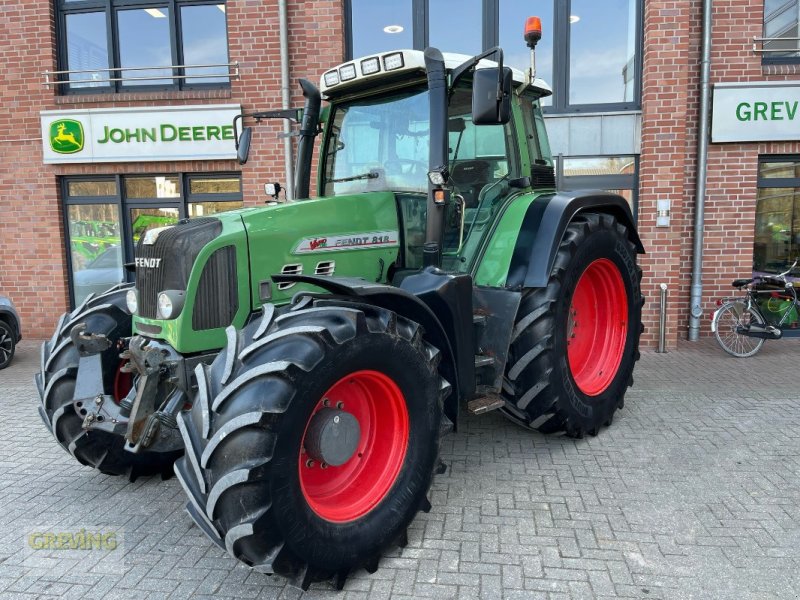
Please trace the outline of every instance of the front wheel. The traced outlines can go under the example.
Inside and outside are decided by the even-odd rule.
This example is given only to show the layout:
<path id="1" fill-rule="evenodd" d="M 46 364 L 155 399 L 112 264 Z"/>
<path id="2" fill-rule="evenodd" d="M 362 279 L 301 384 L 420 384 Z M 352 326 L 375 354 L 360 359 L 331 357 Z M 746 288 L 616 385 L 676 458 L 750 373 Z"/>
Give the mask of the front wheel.
<path id="1" fill-rule="evenodd" d="M 6 368 L 10 363 L 14 355 L 16 342 L 15 334 L 12 327 L 4 321 L 0 320 L 0 369 Z"/>
<path id="2" fill-rule="evenodd" d="M 122 364 L 117 342 L 131 334 L 131 316 L 125 308 L 125 295 L 132 285 L 123 285 L 96 297 L 91 296 L 73 312 L 62 317 L 51 340 L 43 342 L 41 352 L 41 371 L 36 375 L 41 401 L 39 411 L 43 421 L 58 443 L 80 463 L 94 468 L 107 475 L 127 475 L 132 481 L 139 476 L 159 474 L 166 479 L 172 475 L 173 464 L 183 450 L 163 451 L 149 450 L 135 454 L 125 450 L 125 437 L 101 430 L 85 430 L 82 425 L 84 418 L 76 409 L 75 398 L 80 355 L 71 337 L 72 329 L 83 325 L 89 333 L 104 335 L 113 344 L 101 356 L 102 371 L 94 375 L 102 379 L 102 389 L 118 403 L 130 392 L 133 382 L 131 376 L 121 370 Z"/>
<path id="3" fill-rule="evenodd" d="M 597 433 L 601 426 L 610 424 L 614 411 L 622 406 L 626 390 L 632 383 L 632 372 L 639 355 L 638 348 L 643 300 L 640 287 L 641 271 L 636 262 L 636 251 L 625 226 L 608 214 L 584 213 L 569 224 L 560 246 L 546 287 L 526 290 L 521 302 L 513 332 L 503 391 L 507 399 L 504 413 L 515 422 L 544 433 L 563 433 L 575 437 Z"/>
<path id="4" fill-rule="evenodd" d="M 727 302 L 720 307 L 715 313 L 712 326 L 716 340 L 725 352 L 735 357 L 744 358 L 752 356 L 758 352 L 766 341 L 762 338 L 754 338 L 738 333 L 738 327 L 748 328 L 753 324 L 762 326 L 766 323 L 760 314 L 754 311 L 748 310 L 744 302 L 737 300 Z"/>
<path id="5" fill-rule="evenodd" d="M 239 333 L 229 330 L 229 343 L 210 368 L 198 367 L 199 393 L 190 413 L 181 415 L 179 422 L 186 446 L 186 456 L 175 465 L 178 477 L 190 497 L 189 513 L 205 533 L 234 557 L 260 571 L 284 575 L 304 589 L 311 582 L 334 578 L 341 585 L 348 572 L 361 566 L 374 570 L 382 553 L 393 544 L 403 544 L 406 528 L 419 510 L 430 506 L 426 497 L 437 462 L 443 397 L 449 387 L 436 371 L 440 353 L 423 339 L 420 326 L 390 311 L 366 305 L 339 305 L 317 300 L 311 308 L 296 308 L 277 317 L 270 311 Z"/>

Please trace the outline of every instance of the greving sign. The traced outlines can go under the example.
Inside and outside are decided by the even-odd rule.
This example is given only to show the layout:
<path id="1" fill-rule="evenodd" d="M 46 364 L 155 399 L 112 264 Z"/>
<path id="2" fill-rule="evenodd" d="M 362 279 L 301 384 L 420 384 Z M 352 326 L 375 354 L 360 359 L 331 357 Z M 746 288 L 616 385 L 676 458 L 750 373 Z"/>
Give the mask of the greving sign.
<path id="1" fill-rule="evenodd" d="M 714 89 L 711 137 L 712 142 L 789 141 L 800 140 L 800 86 L 795 82 L 752 82 L 745 84 L 715 84 Z"/>

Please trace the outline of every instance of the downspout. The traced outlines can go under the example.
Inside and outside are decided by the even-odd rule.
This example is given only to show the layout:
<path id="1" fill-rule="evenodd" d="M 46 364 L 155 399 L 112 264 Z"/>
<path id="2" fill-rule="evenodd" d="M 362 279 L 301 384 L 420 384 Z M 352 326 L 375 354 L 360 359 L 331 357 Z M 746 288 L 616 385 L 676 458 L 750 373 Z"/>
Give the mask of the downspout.
<path id="1" fill-rule="evenodd" d="M 282 110 L 290 109 L 291 98 L 290 87 L 289 62 L 288 29 L 287 0 L 278 0 L 280 39 L 281 85 Z M 295 199 L 292 155 L 291 122 L 287 119 L 283 119 L 283 134 L 286 195 L 287 199 Z"/>
<path id="2" fill-rule="evenodd" d="M 704 236 L 704 209 L 706 193 L 707 159 L 709 137 L 710 79 L 712 17 L 712 0 L 703 0 L 702 42 L 700 111 L 698 133 L 697 173 L 692 274 L 690 305 L 691 306 L 688 341 L 698 341 L 699 335 L 703 295 L 702 282 L 702 272 Z"/>

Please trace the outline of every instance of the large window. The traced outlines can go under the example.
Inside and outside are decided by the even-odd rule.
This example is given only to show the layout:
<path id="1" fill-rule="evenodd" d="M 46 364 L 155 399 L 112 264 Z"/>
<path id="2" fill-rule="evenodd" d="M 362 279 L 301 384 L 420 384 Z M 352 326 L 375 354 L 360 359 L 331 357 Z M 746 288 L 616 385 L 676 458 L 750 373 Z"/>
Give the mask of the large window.
<path id="1" fill-rule="evenodd" d="M 800 2 L 796 0 L 764 0 L 764 20 L 763 35 L 765 39 L 763 43 L 763 62 L 800 62 L 800 42 L 798 42 L 800 17 Z"/>
<path id="2" fill-rule="evenodd" d="M 553 86 L 553 96 L 542 101 L 547 113 L 590 112 L 614 110 L 637 110 L 640 105 L 640 85 L 642 32 L 641 15 L 642 0 L 431 0 L 400 0 L 392 3 L 379 0 L 346 0 L 349 17 L 347 25 L 348 59 L 371 53 L 409 47 L 420 49 L 433 45 L 445 51 L 473 54 L 497 45 L 505 50 L 505 63 L 525 71 L 530 65 L 530 54 L 523 40 L 525 18 L 536 15 L 542 19 L 543 37 L 537 48 L 537 75 Z"/>
<path id="3" fill-rule="evenodd" d="M 800 157 L 762 157 L 759 164 L 758 189 L 754 237 L 753 266 L 754 272 L 780 272 L 786 270 L 800 254 Z"/>
<path id="4" fill-rule="evenodd" d="M 55 0 L 58 8 L 59 52 L 59 70 L 70 72 L 62 76 L 61 92 L 110 92 L 137 89 L 180 89 L 228 85 L 229 77 L 226 14 L 226 0 Z"/>
<path id="5" fill-rule="evenodd" d="M 598 189 L 609 191 L 623 196 L 628 202 L 635 219 L 638 211 L 637 200 L 638 178 L 637 156 L 599 156 L 597 157 L 561 157 L 557 165 L 558 187 L 565 190 L 575 190 Z"/>
<path id="6" fill-rule="evenodd" d="M 242 207 L 241 179 L 238 174 L 170 174 L 166 175 L 99 177 L 71 177 L 63 179 L 64 212 L 68 259 L 70 267 L 70 290 L 73 306 L 81 303 L 89 293 L 101 293 L 115 284 L 126 281 L 129 277 L 122 265 L 132 262 L 135 244 L 148 229 L 174 224 L 181 218 L 205 216 Z"/>

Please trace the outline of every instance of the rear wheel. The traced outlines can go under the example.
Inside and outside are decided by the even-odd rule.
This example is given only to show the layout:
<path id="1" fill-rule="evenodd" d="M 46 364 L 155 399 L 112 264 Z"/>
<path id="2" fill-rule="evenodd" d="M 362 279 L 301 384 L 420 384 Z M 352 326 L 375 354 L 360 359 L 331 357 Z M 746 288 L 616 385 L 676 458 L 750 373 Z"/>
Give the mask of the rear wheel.
<path id="1" fill-rule="evenodd" d="M 766 341 L 762 338 L 754 338 L 737 333 L 739 327 L 748 328 L 751 324 L 764 325 L 764 319 L 757 312 L 748 310 L 744 302 L 740 301 L 731 301 L 722 305 L 715 314 L 713 326 L 715 338 L 724 351 L 733 356 L 742 358 L 752 356 L 758 352 Z"/>
<path id="2" fill-rule="evenodd" d="M 83 420 L 74 407 L 76 382 L 80 356 L 70 336 L 73 327 L 86 324 L 86 332 L 106 335 L 112 346 L 102 354 L 102 367 L 103 389 L 119 403 L 128 393 L 133 383 L 130 375 L 121 371 L 120 351 L 116 345 L 120 338 L 131 336 L 131 317 L 125 308 L 125 295 L 131 286 L 123 286 L 113 291 L 91 299 L 72 313 L 63 315 L 52 339 L 42 344 L 41 371 L 37 378 L 41 385 L 41 398 L 40 415 L 59 444 L 82 464 L 90 466 L 108 475 L 126 475 L 132 480 L 139 476 L 160 474 L 165 478 L 171 476 L 174 462 L 183 451 L 145 451 L 135 454 L 124 450 L 125 440 L 123 436 L 99 430 L 83 430 Z"/>
<path id="3" fill-rule="evenodd" d="M 270 306 L 262 319 L 238 333 L 230 329 L 228 345 L 210 368 L 198 367 L 199 393 L 191 412 L 178 419 L 188 453 L 175 468 L 191 500 L 187 508 L 199 526 L 234 557 L 263 572 L 282 574 L 304 589 L 312 582 L 333 578 L 341 586 L 348 572 L 361 566 L 374 570 L 382 553 L 393 544 L 404 544 L 406 528 L 419 510 L 430 507 L 426 497 L 437 461 L 443 397 L 450 388 L 437 372 L 439 352 L 423 340 L 421 327 L 387 310 L 365 305 L 345 305 L 317 300 L 312 307 L 293 309 L 276 318 Z"/>
<path id="4" fill-rule="evenodd" d="M 0 320 L 0 369 L 6 368 L 10 363 L 14 355 L 15 351 L 16 340 L 14 332 L 11 326 L 4 321 Z"/>
<path id="5" fill-rule="evenodd" d="M 636 263 L 636 251 L 629 239 L 627 229 L 611 215 L 589 213 L 578 216 L 568 227 L 559 249 L 547 287 L 529 290 L 523 296 L 513 334 L 504 387 L 505 396 L 512 402 L 503 410 L 509 418 L 527 427 L 546 433 L 562 432 L 578 438 L 587 433 L 595 435 L 601 426 L 610 424 L 616 409 L 621 407 L 627 387 L 632 384 L 632 372 L 639 355 L 638 348 L 643 300 L 640 289 L 641 270 Z"/>

